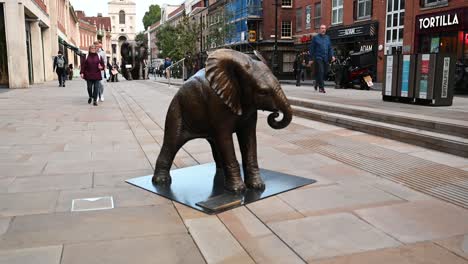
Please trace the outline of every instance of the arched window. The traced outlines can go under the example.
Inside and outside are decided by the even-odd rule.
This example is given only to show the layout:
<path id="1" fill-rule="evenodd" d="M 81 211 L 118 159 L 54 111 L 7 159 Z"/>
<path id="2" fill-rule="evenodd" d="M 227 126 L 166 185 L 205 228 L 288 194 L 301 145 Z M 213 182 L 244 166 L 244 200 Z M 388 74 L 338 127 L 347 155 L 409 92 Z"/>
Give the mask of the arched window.
<path id="1" fill-rule="evenodd" d="M 125 11 L 121 10 L 119 13 L 119 24 L 125 24 Z"/>

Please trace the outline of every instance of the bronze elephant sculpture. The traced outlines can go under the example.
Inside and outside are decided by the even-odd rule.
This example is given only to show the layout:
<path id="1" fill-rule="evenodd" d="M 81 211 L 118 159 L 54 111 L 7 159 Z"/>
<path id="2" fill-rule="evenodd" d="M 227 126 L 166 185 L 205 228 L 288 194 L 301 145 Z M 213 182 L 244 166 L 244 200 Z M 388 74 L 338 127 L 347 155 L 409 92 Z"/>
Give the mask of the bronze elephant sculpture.
<path id="1" fill-rule="evenodd" d="M 148 50 L 145 44 L 141 42 L 127 41 L 121 44 L 121 58 L 122 56 L 121 64 L 121 68 L 122 74 L 126 80 L 138 80 L 147 79 L 148 74 L 147 71 L 146 62 L 148 55 Z"/>
<path id="2" fill-rule="evenodd" d="M 210 54 L 206 63 L 206 68 L 199 71 L 180 88 L 171 102 L 166 116 L 164 140 L 161 150 L 157 159 L 152 182 L 157 185 L 167 185 L 171 183 L 171 179 L 169 171 L 177 152 L 187 141 L 197 138 L 205 138 L 211 146 L 213 156 L 217 169 L 217 173 L 224 173 L 224 186 L 226 190 L 234 192 L 242 192 L 247 188 L 263 190 L 265 186 L 260 174 L 257 159 L 256 125 L 257 121 L 257 110 L 264 110 L 273 112 L 268 116 L 268 124 L 275 129 L 282 129 L 289 125 L 292 119 L 292 109 L 278 81 L 266 64 L 264 59 L 256 53 L 258 60 L 237 51 L 225 49 L 219 49 Z M 236 158 L 232 134 L 236 132 L 241 152 L 244 177 L 243 182 L 239 164 Z M 277 120 L 280 111 L 283 115 L 281 120 Z"/>

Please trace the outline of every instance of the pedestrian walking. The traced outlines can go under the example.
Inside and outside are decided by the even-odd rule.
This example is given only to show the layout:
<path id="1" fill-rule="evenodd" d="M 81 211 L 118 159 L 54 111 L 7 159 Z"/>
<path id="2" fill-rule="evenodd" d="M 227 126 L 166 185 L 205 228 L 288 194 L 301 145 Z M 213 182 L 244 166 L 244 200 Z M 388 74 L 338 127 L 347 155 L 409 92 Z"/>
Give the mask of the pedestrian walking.
<path id="1" fill-rule="evenodd" d="M 66 69 L 67 61 L 65 57 L 63 56 L 63 52 L 59 50 L 58 53 L 58 54 L 54 59 L 54 61 L 53 68 L 56 73 L 58 77 L 59 85 L 59 87 L 65 87 Z"/>
<path id="2" fill-rule="evenodd" d="M 294 66 L 296 81 L 296 86 L 300 86 L 301 78 L 303 82 L 304 80 L 304 67 L 306 66 L 305 63 L 305 53 L 303 52 L 301 52 L 297 54 L 295 59 Z"/>
<path id="3" fill-rule="evenodd" d="M 104 62 L 104 67 L 101 71 L 101 80 L 99 83 L 99 90 L 98 97 L 99 101 L 103 102 L 104 100 L 104 94 L 103 96 L 104 90 L 104 84 L 106 77 L 106 73 L 105 69 L 107 64 L 107 60 L 106 53 L 103 49 L 102 46 L 102 42 L 98 41 L 95 41 L 94 44 L 96 46 L 97 50 L 97 52 L 103 60 Z"/>
<path id="4" fill-rule="evenodd" d="M 118 72 L 119 68 L 117 64 L 115 64 L 112 66 L 111 73 L 111 82 L 118 82 Z"/>
<path id="5" fill-rule="evenodd" d="M 85 56 L 84 60 L 81 64 L 80 76 L 87 81 L 87 88 L 89 97 L 88 104 L 90 104 L 93 100 L 93 105 L 98 106 L 97 102 L 100 85 L 102 78 L 101 72 L 104 68 L 104 61 L 102 57 L 97 53 L 97 49 L 95 45 L 91 45 L 89 48 L 89 53 Z"/>
<path id="6" fill-rule="evenodd" d="M 329 62 L 333 62 L 335 59 L 331 44 L 330 38 L 326 34 L 326 25 L 321 25 L 319 30 L 319 34 L 314 37 L 311 41 L 310 48 L 310 60 L 309 65 L 315 62 L 316 76 L 316 82 L 319 86 L 319 90 L 321 93 L 325 93 L 324 82 L 325 76 L 328 72 Z"/>
<path id="7" fill-rule="evenodd" d="M 73 69 L 73 64 L 69 64 L 68 68 L 67 69 L 68 80 L 72 80 L 73 76 L 73 71 L 74 67 Z"/>

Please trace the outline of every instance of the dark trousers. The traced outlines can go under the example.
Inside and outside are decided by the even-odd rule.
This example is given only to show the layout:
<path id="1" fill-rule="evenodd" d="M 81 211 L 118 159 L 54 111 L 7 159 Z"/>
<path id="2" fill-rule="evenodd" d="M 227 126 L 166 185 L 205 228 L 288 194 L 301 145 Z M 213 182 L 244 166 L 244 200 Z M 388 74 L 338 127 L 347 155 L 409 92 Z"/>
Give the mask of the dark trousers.
<path id="1" fill-rule="evenodd" d="M 322 59 L 318 59 L 315 61 L 316 75 L 316 81 L 319 87 L 319 89 L 324 89 L 324 82 L 325 76 L 328 72 L 328 63 Z"/>
<path id="2" fill-rule="evenodd" d="M 89 98 L 93 98 L 94 101 L 98 100 L 97 99 L 98 94 L 100 87 L 100 83 L 99 85 L 100 80 L 87 80 L 87 87 Z"/>
<path id="3" fill-rule="evenodd" d="M 66 77 L 66 74 L 65 69 L 61 69 L 57 68 L 56 71 L 58 78 L 60 87 L 61 86 L 65 84 Z"/>
<path id="4" fill-rule="evenodd" d="M 296 85 L 300 85 L 301 79 L 301 78 L 304 79 L 304 69 L 302 68 L 300 68 L 296 70 Z"/>

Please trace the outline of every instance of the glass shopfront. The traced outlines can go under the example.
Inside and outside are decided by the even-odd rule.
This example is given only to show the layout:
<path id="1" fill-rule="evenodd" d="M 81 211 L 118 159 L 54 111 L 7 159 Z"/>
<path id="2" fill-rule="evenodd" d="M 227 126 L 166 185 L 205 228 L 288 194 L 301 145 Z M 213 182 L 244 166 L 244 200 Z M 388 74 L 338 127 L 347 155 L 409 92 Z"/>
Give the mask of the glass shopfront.
<path id="1" fill-rule="evenodd" d="M 378 22 L 368 23 L 344 27 L 334 27 L 329 29 L 327 33 L 330 37 L 336 56 L 341 59 L 348 57 L 353 53 L 369 51 L 373 53 L 373 62 L 369 65 L 375 79 L 376 77 L 377 68 L 378 28 Z"/>
<path id="2" fill-rule="evenodd" d="M 455 83 L 455 93 L 460 94 L 468 94 L 468 8 L 462 8 L 442 12 L 438 12 L 416 16 L 415 51 L 418 53 L 443 53 L 456 55 L 457 61 Z"/>

